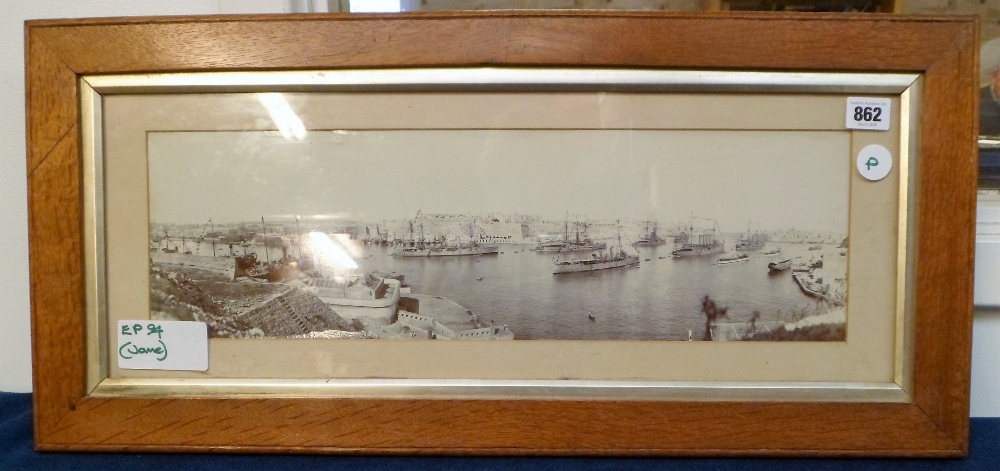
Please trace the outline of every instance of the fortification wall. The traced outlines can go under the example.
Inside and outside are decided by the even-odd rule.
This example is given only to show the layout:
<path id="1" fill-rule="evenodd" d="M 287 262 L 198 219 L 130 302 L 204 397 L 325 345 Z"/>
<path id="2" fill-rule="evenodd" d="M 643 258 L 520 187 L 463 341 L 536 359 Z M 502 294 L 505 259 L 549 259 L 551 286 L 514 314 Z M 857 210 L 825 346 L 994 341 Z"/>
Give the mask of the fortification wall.
<path id="1" fill-rule="evenodd" d="M 297 288 L 293 288 L 287 292 L 269 300 L 262 305 L 243 314 L 239 320 L 254 328 L 259 328 L 269 337 L 282 337 L 305 334 L 311 332 L 331 330 L 351 330 L 350 325 L 317 297 L 310 292 Z"/>
<path id="2" fill-rule="evenodd" d="M 411 313 L 404 311 L 398 311 L 398 321 L 413 328 L 431 332 L 439 337 L 452 339 L 457 337 L 454 331 L 439 322 L 435 319 L 429 317 Z"/>

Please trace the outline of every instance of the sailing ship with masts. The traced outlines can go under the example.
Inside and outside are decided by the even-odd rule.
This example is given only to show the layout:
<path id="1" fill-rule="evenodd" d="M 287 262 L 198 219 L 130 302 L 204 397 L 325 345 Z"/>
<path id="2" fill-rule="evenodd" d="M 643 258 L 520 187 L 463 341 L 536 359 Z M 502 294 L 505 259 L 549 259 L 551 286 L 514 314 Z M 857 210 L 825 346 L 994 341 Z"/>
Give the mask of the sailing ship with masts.
<path id="1" fill-rule="evenodd" d="M 173 249 L 168 246 L 171 240 L 168 230 L 164 228 L 163 236 L 157 236 L 155 233 L 152 238 L 153 242 L 157 245 L 151 247 L 152 250 L 156 250 L 155 247 L 160 246 L 161 242 L 163 246 L 158 249 L 164 253 L 179 253 L 179 246 L 177 246 L 175 241 Z"/>
<path id="2" fill-rule="evenodd" d="M 736 250 L 755 250 L 764 248 L 767 238 L 765 234 L 759 230 L 759 227 L 755 230 L 752 223 L 748 225 L 747 232 L 739 239 L 736 245 Z"/>
<path id="3" fill-rule="evenodd" d="M 272 236 L 267 236 L 267 225 L 262 215 L 261 220 L 261 231 L 257 238 L 263 243 L 264 261 L 259 260 L 255 251 L 234 257 L 235 266 L 234 279 L 244 276 L 271 282 L 283 282 L 296 277 L 301 271 L 311 267 L 312 262 L 302 255 L 301 238 L 300 233 L 297 238 L 299 255 L 299 261 L 288 255 L 288 246 L 284 238 L 277 234 Z M 281 249 L 282 255 L 280 259 L 272 260 L 268 251 L 268 247 L 277 247 Z M 298 219 L 296 219 L 296 225 L 298 233 Z M 304 262 L 300 268 L 300 262 Z"/>
<path id="4" fill-rule="evenodd" d="M 565 222 L 563 238 L 559 239 L 552 239 L 538 242 L 535 250 L 538 252 L 560 252 L 583 251 L 596 251 L 605 249 L 608 246 L 602 242 L 595 242 L 590 239 L 587 231 L 589 227 L 588 223 L 584 222 L 574 221 L 574 227 L 575 237 L 571 238 L 569 228 L 569 215 L 567 214 Z"/>
<path id="5" fill-rule="evenodd" d="M 455 241 L 449 241 L 436 237 L 428 241 L 425 235 L 424 219 L 422 213 L 418 211 L 416 221 L 420 230 L 419 239 L 415 240 L 413 232 L 414 224 L 410 225 L 411 236 L 409 240 L 397 245 L 391 255 L 399 257 L 423 257 L 446 256 L 488 255 L 499 253 L 498 245 L 491 243 L 480 243 L 475 240 L 475 223 L 471 220 L 468 240 L 463 240 L 461 235 L 457 236 Z"/>
<path id="6" fill-rule="evenodd" d="M 699 256 L 725 252 L 724 243 L 716 238 L 717 233 L 719 233 L 718 226 L 715 219 L 696 218 L 692 215 L 691 221 L 686 229 L 682 234 L 681 242 L 678 244 L 678 238 L 675 238 L 675 249 L 671 253 L 672 257 L 677 258 L 692 256 Z M 700 229 L 696 231 L 694 223 L 696 219 L 711 222 L 711 229 Z"/>
<path id="7" fill-rule="evenodd" d="M 657 225 L 656 221 L 651 224 L 648 220 L 645 224 L 645 228 L 644 235 L 635 241 L 632 245 L 638 247 L 645 247 L 665 245 L 666 243 L 666 239 L 660 236 L 657 232 Z M 649 229 L 651 225 L 652 229 Z"/>
<path id="8" fill-rule="evenodd" d="M 675 248 L 681 247 L 683 245 L 688 243 L 690 239 L 690 231 L 694 228 L 690 227 L 690 223 L 687 224 L 683 223 L 678 223 L 676 231 L 676 234 L 673 238 L 673 244 Z"/>
<path id="9" fill-rule="evenodd" d="M 556 261 L 554 265 L 553 274 L 593 271 L 607 269 L 634 266 L 638 266 L 640 262 L 637 254 L 633 255 L 625 252 L 621 239 L 620 226 L 619 224 L 618 237 L 618 245 L 617 250 L 610 248 L 606 254 L 602 251 L 596 254 L 592 254 L 590 258 L 576 260 Z"/>

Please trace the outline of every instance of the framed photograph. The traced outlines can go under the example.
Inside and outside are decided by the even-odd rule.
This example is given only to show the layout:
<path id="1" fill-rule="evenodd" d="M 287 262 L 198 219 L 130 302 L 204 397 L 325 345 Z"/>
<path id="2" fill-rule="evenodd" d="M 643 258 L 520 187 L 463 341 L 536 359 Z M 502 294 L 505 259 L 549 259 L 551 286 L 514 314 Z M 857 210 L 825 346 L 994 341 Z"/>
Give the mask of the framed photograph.
<path id="1" fill-rule="evenodd" d="M 732 15 L 571 12 L 35 21 L 27 23 L 28 130 L 36 444 L 42 450 L 276 451 L 310 453 L 959 456 L 967 451 L 977 133 L 976 19 L 867 15 Z"/>

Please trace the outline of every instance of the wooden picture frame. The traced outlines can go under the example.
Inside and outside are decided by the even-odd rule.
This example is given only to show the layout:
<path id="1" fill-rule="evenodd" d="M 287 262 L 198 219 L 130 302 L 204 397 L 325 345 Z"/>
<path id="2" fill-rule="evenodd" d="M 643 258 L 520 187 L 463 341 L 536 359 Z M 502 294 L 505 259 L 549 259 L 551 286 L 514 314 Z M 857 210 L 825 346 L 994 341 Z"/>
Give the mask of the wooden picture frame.
<path id="1" fill-rule="evenodd" d="M 960 456 L 967 452 L 972 314 L 972 286 L 975 209 L 978 24 L 974 18 L 865 15 L 574 13 L 472 13 L 377 16 L 304 16 L 53 20 L 26 23 L 29 209 L 36 448 L 40 450 L 466 454 Z M 905 304 L 909 319 L 901 329 L 910 358 L 899 360 L 910 381 L 907 400 L 854 402 L 848 398 L 776 401 L 711 399 L 663 400 L 610 395 L 597 398 L 488 397 L 368 396 L 358 392 L 330 397 L 258 393 L 222 396 L 94 395 L 88 338 L 88 301 L 94 277 L 85 260 L 95 256 L 87 207 L 97 185 L 83 155 L 95 143 L 87 121 L 88 77 L 181 73 L 479 67 L 674 70 L 707 70 L 745 72 L 919 73 L 919 107 L 913 127 L 915 161 L 910 206 L 910 262 Z"/>

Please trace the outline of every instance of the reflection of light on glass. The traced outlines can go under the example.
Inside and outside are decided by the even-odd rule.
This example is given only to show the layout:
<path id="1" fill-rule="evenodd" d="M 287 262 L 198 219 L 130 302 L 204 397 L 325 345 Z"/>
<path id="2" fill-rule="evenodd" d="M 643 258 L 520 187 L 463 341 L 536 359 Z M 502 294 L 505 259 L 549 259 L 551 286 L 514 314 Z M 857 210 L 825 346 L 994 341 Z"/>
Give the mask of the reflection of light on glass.
<path id="1" fill-rule="evenodd" d="M 312 215 L 308 215 L 300 216 L 304 219 L 324 220 L 331 219 L 342 219 L 350 217 L 351 213 L 347 212 L 343 212 L 339 213 L 317 214 Z"/>
<path id="2" fill-rule="evenodd" d="M 659 207 L 660 198 L 658 188 L 658 165 L 651 165 L 648 172 L 650 180 L 650 205 L 653 210 L 658 209 Z"/>
<path id="3" fill-rule="evenodd" d="M 325 234 L 317 231 L 313 231 L 308 234 L 314 251 L 327 260 L 346 268 L 350 269 L 354 269 L 358 268 L 357 263 L 337 244 Z"/>
<path id="4" fill-rule="evenodd" d="M 307 131 L 301 119 L 297 116 L 283 96 L 278 93 L 262 93 L 257 95 L 259 100 L 267 110 L 282 136 L 290 141 L 293 137 L 300 140 L 305 138 Z"/>
<path id="5" fill-rule="evenodd" d="M 363 256 L 361 248 L 361 242 L 356 239 L 352 240 L 349 234 L 341 233 L 333 234 L 333 240 L 353 257 L 358 258 Z"/>

